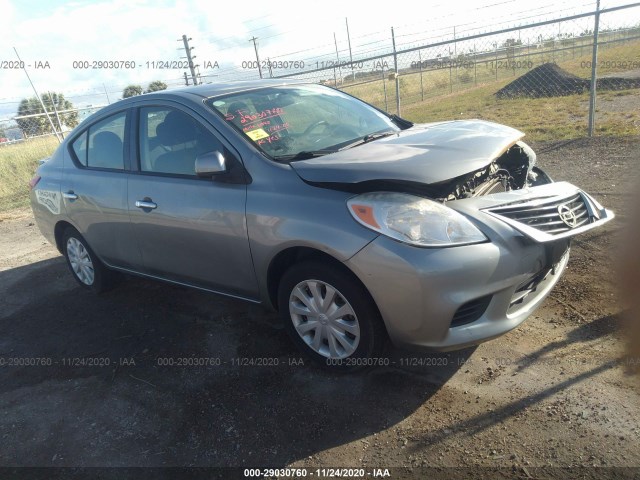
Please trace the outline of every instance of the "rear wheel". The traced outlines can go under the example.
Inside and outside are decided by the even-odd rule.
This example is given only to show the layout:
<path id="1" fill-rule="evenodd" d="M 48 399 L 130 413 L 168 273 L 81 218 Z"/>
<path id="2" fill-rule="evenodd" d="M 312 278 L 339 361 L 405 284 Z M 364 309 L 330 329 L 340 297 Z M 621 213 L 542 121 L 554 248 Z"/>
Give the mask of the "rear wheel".
<path id="1" fill-rule="evenodd" d="M 387 338 L 381 317 L 370 295 L 348 270 L 314 262 L 306 262 L 292 267 L 285 273 L 280 283 L 278 299 L 280 315 L 290 336 L 299 348 L 311 359 L 332 370 L 353 370 L 382 363 L 381 355 Z"/>
<path id="2" fill-rule="evenodd" d="M 66 258 L 70 271 L 78 283 L 85 288 L 90 289 L 98 293 L 105 291 L 112 287 L 114 278 L 114 273 L 109 270 L 95 255 L 85 240 L 75 228 L 70 227 L 65 230 L 63 237 L 63 252 Z"/>

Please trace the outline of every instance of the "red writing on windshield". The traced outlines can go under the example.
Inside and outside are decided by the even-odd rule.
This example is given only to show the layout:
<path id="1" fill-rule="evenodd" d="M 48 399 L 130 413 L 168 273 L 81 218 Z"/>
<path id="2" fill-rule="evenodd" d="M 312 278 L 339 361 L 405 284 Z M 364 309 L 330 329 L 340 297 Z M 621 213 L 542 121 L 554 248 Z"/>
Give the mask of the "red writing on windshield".
<path id="1" fill-rule="evenodd" d="M 271 132 L 277 132 L 281 130 L 288 129 L 290 125 L 289 122 L 286 122 L 286 123 L 278 125 L 274 125 L 268 128 L 267 130 Z"/>
<path id="2" fill-rule="evenodd" d="M 255 124 L 243 126 L 243 131 L 253 130 L 254 129 L 269 125 L 272 123 L 268 120 Z M 275 127 L 269 127 L 269 129 L 273 128 Z"/>
<path id="3" fill-rule="evenodd" d="M 271 135 L 271 136 L 257 140 L 256 144 L 261 145 L 262 145 L 266 143 L 273 143 L 278 141 L 282 138 L 277 135 Z"/>
<path id="4" fill-rule="evenodd" d="M 241 125 L 248 125 L 258 121 L 277 116 L 281 115 L 285 113 L 283 108 L 277 107 L 270 109 L 265 109 L 260 112 L 254 113 L 250 113 L 245 110 L 239 110 L 236 112 L 228 112 L 225 116 L 225 120 L 230 121 L 234 120 L 239 115 Z"/>

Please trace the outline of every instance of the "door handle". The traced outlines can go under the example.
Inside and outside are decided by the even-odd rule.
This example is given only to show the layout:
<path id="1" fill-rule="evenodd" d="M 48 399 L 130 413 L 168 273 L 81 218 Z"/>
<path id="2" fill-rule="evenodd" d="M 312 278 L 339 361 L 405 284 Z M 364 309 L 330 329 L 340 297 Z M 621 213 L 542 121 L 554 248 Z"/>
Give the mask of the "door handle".
<path id="1" fill-rule="evenodd" d="M 71 200 L 75 200 L 78 199 L 78 195 L 73 192 L 74 191 L 68 191 L 70 192 L 65 192 L 62 194 L 63 198 Z"/>
<path id="2" fill-rule="evenodd" d="M 157 208 L 157 204 L 147 199 L 143 200 L 137 200 L 134 205 L 138 208 L 145 209 L 155 209 Z"/>

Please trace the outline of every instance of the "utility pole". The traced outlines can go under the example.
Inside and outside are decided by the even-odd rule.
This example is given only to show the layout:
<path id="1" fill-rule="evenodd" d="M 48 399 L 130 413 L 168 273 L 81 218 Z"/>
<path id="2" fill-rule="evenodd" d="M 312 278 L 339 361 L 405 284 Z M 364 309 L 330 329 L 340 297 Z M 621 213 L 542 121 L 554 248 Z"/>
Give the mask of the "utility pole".
<path id="1" fill-rule="evenodd" d="M 103 86 L 104 90 L 107 100 L 108 104 L 110 104 L 110 101 L 109 96 L 105 85 L 103 82 Z"/>
<path id="2" fill-rule="evenodd" d="M 350 59 L 352 74 L 352 81 L 355 81 L 354 65 L 353 62 L 351 45 L 350 38 L 348 22 L 348 20 L 345 16 L 346 29 L 347 31 L 348 43 L 349 47 Z"/>
<path id="3" fill-rule="evenodd" d="M 198 85 L 197 76 L 196 77 L 195 66 L 192 60 L 197 57 L 191 55 L 191 51 L 194 47 L 190 47 L 188 42 L 192 39 L 186 37 L 188 36 L 183 35 L 181 40 L 182 40 L 186 54 L 186 58 L 187 58 L 192 79 L 194 85 Z"/>
<path id="4" fill-rule="evenodd" d="M 256 40 L 259 40 L 254 36 L 248 41 L 252 41 L 254 45 L 254 47 L 256 58 L 259 75 L 261 79 L 263 78 L 262 73 L 258 51 Z"/>
<path id="5" fill-rule="evenodd" d="M 456 33 L 456 27 L 454 24 L 453 28 L 453 32 L 454 48 L 454 56 L 457 57 L 457 50 Z"/>

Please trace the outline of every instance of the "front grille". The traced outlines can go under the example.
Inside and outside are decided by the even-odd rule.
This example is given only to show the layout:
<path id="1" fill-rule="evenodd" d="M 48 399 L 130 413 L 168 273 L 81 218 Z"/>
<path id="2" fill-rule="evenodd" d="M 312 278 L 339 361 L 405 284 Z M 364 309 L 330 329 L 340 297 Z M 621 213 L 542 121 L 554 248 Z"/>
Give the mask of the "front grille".
<path id="1" fill-rule="evenodd" d="M 579 192 L 569 197 L 561 198 L 554 197 L 548 200 L 542 200 L 526 201 L 488 209 L 492 213 L 546 233 L 552 235 L 560 234 L 585 225 L 593 221 L 583 197 Z"/>
<path id="2" fill-rule="evenodd" d="M 468 302 L 459 307 L 454 316 L 451 323 L 451 327 L 456 327 L 474 322 L 482 316 L 486 310 L 493 296 L 489 295 Z"/>

